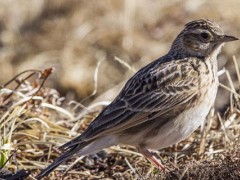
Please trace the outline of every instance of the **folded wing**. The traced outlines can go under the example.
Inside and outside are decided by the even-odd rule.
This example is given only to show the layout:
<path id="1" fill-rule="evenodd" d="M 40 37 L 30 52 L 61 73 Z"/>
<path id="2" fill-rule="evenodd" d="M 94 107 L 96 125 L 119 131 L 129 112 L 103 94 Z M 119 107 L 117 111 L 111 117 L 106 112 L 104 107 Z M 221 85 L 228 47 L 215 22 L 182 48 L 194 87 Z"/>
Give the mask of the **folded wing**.
<path id="1" fill-rule="evenodd" d="M 82 143 L 85 144 L 89 144 L 86 142 L 91 142 L 100 137 L 106 136 L 113 133 L 117 134 L 127 129 L 151 120 L 157 116 L 161 119 L 161 115 L 167 113 L 176 106 L 180 107 L 184 109 L 187 104 L 186 102 L 193 100 L 198 94 L 198 90 L 200 85 L 198 76 L 200 75 L 196 68 L 191 63 L 188 59 L 181 59 L 179 60 L 175 60 L 159 64 L 153 63 L 140 70 L 128 81 L 123 89 L 114 101 L 107 107 L 103 111 L 89 126 L 85 132 L 76 138 L 60 147 L 61 149 L 66 150 Z"/>

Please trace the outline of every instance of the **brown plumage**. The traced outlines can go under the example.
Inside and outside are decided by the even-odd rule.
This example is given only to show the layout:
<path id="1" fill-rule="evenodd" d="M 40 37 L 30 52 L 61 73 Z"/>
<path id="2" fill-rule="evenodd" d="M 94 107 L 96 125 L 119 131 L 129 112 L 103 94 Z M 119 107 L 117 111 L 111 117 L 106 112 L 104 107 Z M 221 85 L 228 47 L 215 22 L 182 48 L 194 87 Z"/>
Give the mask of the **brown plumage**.
<path id="1" fill-rule="evenodd" d="M 37 178 L 40 179 L 48 174 L 60 164 L 73 156 L 79 156 L 91 154 L 113 145 L 122 144 L 128 144 L 136 146 L 142 154 L 143 154 L 157 167 L 161 169 L 164 168 L 147 149 L 161 149 L 169 146 L 182 140 L 192 133 L 204 120 L 214 102 L 218 87 L 217 64 L 217 56 L 220 52 L 222 46 L 225 42 L 237 40 L 235 37 L 225 35 L 219 26 L 210 20 L 202 19 L 187 23 L 182 31 L 174 41 L 170 50 L 166 55 L 154 61 L 141 69 L 131 78 L 128 81 L 120 93 L 110 105 L 105 108 L 93 122 L 89 125 L 88 129 L 79 136 L 63 145 L 60 148 L 64 153 L 39 174 Z"/>

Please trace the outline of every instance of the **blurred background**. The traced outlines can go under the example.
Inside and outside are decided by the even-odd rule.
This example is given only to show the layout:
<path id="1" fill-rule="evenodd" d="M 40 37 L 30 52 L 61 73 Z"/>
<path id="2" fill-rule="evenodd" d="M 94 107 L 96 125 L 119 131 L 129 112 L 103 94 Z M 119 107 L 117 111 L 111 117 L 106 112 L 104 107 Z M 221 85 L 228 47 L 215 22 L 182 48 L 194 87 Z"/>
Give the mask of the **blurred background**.
<path id="1" fill-rule="evenodd" d="M 99 1 L 87 0 L 20 0 L 16 1 L 12 0 L 0 1 L 0 84 L 4 83 L 20 72 L 30 69 L 43 69 L 49 67 L 55 67 L 55 72 L 47 82 L 47 86 L 57 89 L 63 96 L 70 96 L 75 99 L 81 100 L 90 95 L 94 90 L 94 75 L 98 62 L 101 61 L 98 74 L 98 85 L 96 97 L 110 89 L 116 87 L 113 96 L 117 93 L 121 85 L 116 86 L 130 77 L 133 72 L 114 59 L 118 57 L 137 70 L 152 61 L 165 54 L 169 50 L 171 43 L 187 22 L 201 18 L 207 18 L 216 21 L 224 30 L 228 34 L 240 37 L 240 21 L 239 17 L 240 1 L 236 0 L 221 1 L 217 0 L 187 0 L 183 1 L 177 0 L 125 0 L 121 1 L 111 0 L 103 0 Z M 225 65 L 228 70 L 232 73 L 232 78 L 236 79 L 235 67 L 231 57 L 235 54 L 240 66 L 240 41 L 226 44 L 221 55 L 219 57 L 219 63 L 220 69 Z M 217 108 L 221 110 L 228 103 L 229 95 L 227 91 L 220 88 L 216 104 Z M 221 82 L 228 85 L 226 75 L 220 77 Z M 240 84 L 236 84 L 237 89 Z"/>

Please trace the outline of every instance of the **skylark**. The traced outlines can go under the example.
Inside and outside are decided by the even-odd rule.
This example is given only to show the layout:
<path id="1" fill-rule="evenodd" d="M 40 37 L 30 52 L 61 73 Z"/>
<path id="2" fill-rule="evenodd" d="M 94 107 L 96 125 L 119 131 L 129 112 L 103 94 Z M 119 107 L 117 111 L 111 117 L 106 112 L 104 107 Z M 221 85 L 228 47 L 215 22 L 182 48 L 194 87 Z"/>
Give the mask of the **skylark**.
<path id="1" fill-rule="evenodd" d="M 128 144 L 136 146 L 141 153 L 158 168 L 162 169 L 163 167 L 159 161 L 152 155 L 149 149 L 159 150 L 174 144 L 184 139 L 200 126 L 209 112 L 214 102 L 219 84 L 217 72 L 217 56 L 220 52 L 223 45 L 226 42 L 238 40 L 237 37 L 225 35 L 220 27 L 215 23 L 207 19 L 202 19 L 188 22 L 174 41 L 169 52 L 141 69 L 132 77 L 128 81 L 122 90 L 112 103 L 106 107 L 81 135 L 61 146 L 60 148 L 64 153 L 39 174 L 36 178 L 40 179 L 48 174 L 64 161 L 74 156 L 79 156 L 88 155 L 114 145 L 121 144 Z"/>

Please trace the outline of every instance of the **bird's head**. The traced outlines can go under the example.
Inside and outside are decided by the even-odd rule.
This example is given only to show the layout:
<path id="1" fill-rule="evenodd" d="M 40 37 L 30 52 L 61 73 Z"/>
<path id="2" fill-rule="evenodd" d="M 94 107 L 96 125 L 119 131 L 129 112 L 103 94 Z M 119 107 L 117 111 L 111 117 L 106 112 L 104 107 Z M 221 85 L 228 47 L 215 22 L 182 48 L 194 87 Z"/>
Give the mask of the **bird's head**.
<path id="1" fill-rule="evenodd" d="M 175 40 L 173 43 L 171 50 L 180 51 L 188 55 L 192 56 L 203 57 L 207 57 L 213 53 L 216 55 L 220 52 L 222 45 L 226 42 L 238 40 L 239 39 L 233 36 L 225 35 L 222 29 L 215 23 L 207 19 L 202 19 L 198 20 L 192 21 L 186 24 L 185 27 Z"/>

